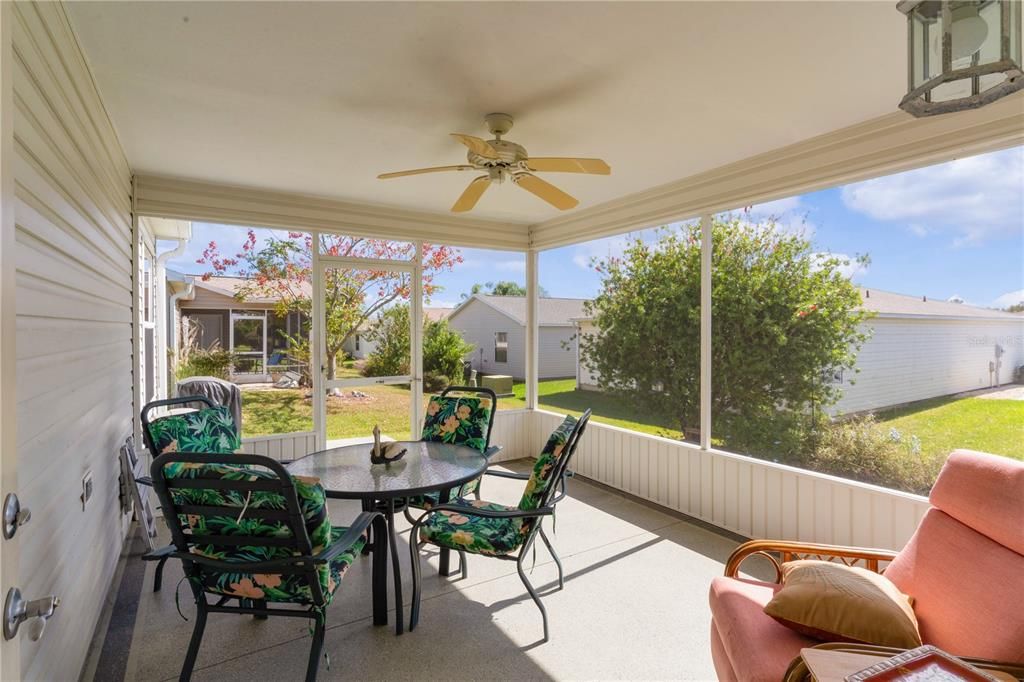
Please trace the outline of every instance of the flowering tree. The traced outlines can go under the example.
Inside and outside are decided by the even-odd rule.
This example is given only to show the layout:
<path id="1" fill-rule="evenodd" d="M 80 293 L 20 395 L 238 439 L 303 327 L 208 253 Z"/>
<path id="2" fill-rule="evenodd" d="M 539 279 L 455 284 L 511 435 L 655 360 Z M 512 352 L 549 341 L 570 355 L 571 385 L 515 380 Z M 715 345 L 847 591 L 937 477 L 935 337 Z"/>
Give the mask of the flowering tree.
<path id="1" fill-rule="evenodd" d="M 742 215 L 713 222 L 712 315 L 712 410 L 727 423 L 715 425 L 715 432 L 736 442 L 778 439 L 781 420 L 806 414 L 810 408 L 831 403 L 839 396 L 833 374 L 853 367 L 859 347 L 866 340 L 859 323 L 865 319 L 858 288 L 845 276 L 850 260 L 814 252 L 808 239 L 780 228 L 772 221 L 753 226 Z M 579 346 L 586 363 L 600 374 L 600 383 L 650 412 L 674 421 L 682 429 L 695 431 L 699 423 L 700 369 L 700 226 L 688 223 L 677 230 L 664 231 L 654 244 L 634 239 L 621 255 L 593 261 L 593 266 L 603 279 L 599 295 L 586 305 L 598 332 L 581 337 Z"/>
<path id="2" fill-rule="evenodd" d="M 309 234 L 290 231 L 285 238 L 274 233 L 260 245 L 254 230 L 249 230 L 247 237 L 235 255 L 226 255 L 212 240 L 197 262 L 210 268 L 203 278 L 231 273 L 246 279 L 235 295 L 240 299 L 267 298 L 275 300 L 279 315 L 297 311 L 311 317 L 313 237 Z M 396 302 L 410 299 L 412 287 L 409 274 L 377 269 L 339 267 L 326 268 L 324 276 L 324 300 L 327 378 L 332 379 L 336 376 L 337 358 L 345 342 L 380 313 Z M 412 260 L 415 246 L 405 242 L 321 234 L 317 246 L 321 255 L 394 260 Z M 438 272 L 448 271 L 463 260 L 458 250 L 451 247 L 423 244 L 423 292 L 426 299 L 440 289 L 433 281 Z M 309 342 L 298 338 L 289 340 L 297 345 Z"/>

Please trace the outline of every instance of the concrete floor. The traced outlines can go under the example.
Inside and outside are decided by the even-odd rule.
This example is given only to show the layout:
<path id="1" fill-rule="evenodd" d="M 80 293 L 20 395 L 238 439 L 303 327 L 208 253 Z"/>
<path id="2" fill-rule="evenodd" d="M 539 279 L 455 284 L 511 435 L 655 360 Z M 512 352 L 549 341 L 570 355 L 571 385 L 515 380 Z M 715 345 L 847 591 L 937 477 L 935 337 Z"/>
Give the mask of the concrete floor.
<path id="1" fill-rule="evenodd" d="M 515 563 L 470 556 L 468 579 L 438 577 L 435 553 L 424 559 L 424 599 L 418 628 L 397 638 L 392 628 L 371 625 L 370 557 L 355 562 L 328 610 L 326 644 L 331 666 L 321 665 L 320 679 L 399 680 L 510 679 L 715 679 L 708 642 L 710 616 L 706 598 L 710 579 L 722 573 L 723 564 L 737 541 L 587 482 L 571 480 L 568 497 L 559 504 L 554 542 L 566 568 L 566 589 L 557 592 L 557 570 L 543 546 L 539 546 L 531 579 L 541 592 L 550 617 L 551 639 L 541 645 L 542 618 L 517 577 Z M 181 612 L 191 621 L 184 621 L 175 608 L 175 587 L 181 578 L 180 564 L 168 562 L 162 592 L 152 593 L 153 563 L 146 566 L 144 580 L 124 580 L 120 597 L 125 605 L 138 600 L 137 612 L 125 606 L 112 617 L 104 659 L 119 661 L 113 668 L 101 662 L 94 679 L 176 680 L 187 647 L 195 608 L 187 584 L 179 587 Z M 308 626 L 302 619 L 273 618 L 263 621 L 232 615 L 210 615 L 193 680 L 291 680 L 303 677 L 310 641 Z M 514 504 L 522 493 L 523 482 L 490 477 L 483 484 L 484 499 Z M 411 590 L 407 525 L 403 520 L 398 544 L 403 567 L 406 620 Z M 359 509 L 346 501 L 331 501 L 330 512 L 334 524 L 341 524 Z M 529 461 L 507 464 L 512 470 L 527 470 Z"/>

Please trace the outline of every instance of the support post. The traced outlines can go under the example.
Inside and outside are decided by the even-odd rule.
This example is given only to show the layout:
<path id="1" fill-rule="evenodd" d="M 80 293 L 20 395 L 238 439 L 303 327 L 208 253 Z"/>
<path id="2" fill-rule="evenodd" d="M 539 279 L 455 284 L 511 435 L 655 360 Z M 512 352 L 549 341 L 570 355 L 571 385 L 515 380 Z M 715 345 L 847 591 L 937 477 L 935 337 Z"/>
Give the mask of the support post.
<path id="1" fill-rule="evenodd" d="M 700 448 L 707 451 L 711 447 L 712 359 L 712 232 L 713 219 L 711 214 L 703 214 L 701 218 L 701 278 L 700 343 Z"/>
<path id="2" fill-rule="evenodd" d="M 538 274 L 538 251 L 530 249 L 526 254 L 526 277 L 527 299 L 526 326 L 526 393 L 527 409 L 534 410 L 538 407 L 539 359 L 539 297 Z"/>
<path id="3" fill-rule="evenodd" d="M 311 356 L 311 374 L 313 397 L 313 418 L 317 449 L 326 449 L 326 401 L 323 365 L 326 341 L 324 330 L 323 273 L 320 261 L 320 232 L 313 231 L 311 237 L 311 269 L 312 285 L 310 342 Z"/>
<path id="4" fill-rule="evenodd" d="M 422 260 L 423 256 L 423 242 L 416 241 L 411 285 L 410 348 L 412 384 L 410 390 L 412 398 L 411 405 L 411 428 L 412 440 L 420 439 L 423 420 L 423 331 L 424 327 L 423 312 L 423 292 L 422 288 L 423 278 Z"/>

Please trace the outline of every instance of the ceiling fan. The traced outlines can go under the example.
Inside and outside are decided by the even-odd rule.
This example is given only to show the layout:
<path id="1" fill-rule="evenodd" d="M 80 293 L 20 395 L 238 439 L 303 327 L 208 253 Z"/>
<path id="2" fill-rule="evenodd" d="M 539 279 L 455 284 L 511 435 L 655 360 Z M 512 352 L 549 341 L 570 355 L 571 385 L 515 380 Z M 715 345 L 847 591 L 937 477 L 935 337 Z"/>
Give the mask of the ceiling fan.
<path id="1" fill-rule="evenodd" d="M 568 210 L 578 205 L 578 200 L 537 176 L 533 172 L 561 172 L 609 175 L 611 171 L 607 163 L 598 158 L 529 157 L 525 148 L 519 144 L 501 139 L 513 126 L 513 117 L 507 114 L 493 113 L 485 116 L 485 121 L 494 139 L 486 140 L 471 135 L 456 133 L 450 134 L 469 149 L 467 156 L 468 164 L 434 167 L 380 174 L 377 178 L 385 179 L 429 173 L 451 171 L 481 171 L 485 173 L 473 179 L 451 208 L 451 212 L 464 212 L 472 210 L 491 183 L 503 183 L 507 178 L 520 187 L 537 196 L 560 210 Z"/>

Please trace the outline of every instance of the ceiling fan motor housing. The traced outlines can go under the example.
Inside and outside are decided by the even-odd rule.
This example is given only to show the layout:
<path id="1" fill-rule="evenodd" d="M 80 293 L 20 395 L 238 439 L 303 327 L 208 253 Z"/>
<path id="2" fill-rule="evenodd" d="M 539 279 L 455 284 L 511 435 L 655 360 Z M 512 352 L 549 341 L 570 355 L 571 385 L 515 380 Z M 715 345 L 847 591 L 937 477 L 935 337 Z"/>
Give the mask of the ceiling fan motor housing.
<path id="1" fill-rule="evenodd" d="M 496 139 L 487 141 L 500 158 L 494 159 L 483 156 L 473 151 L 467 152 L 467 158 L 470 164 L 482 168 L 493 166 L 516 166 L 528 158 L 527 150 L 522 146 L 516 143 L 504 140 Z"/>

